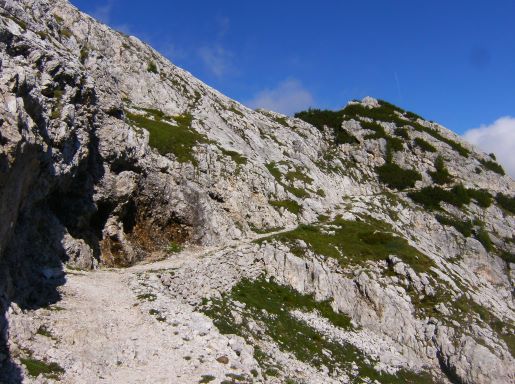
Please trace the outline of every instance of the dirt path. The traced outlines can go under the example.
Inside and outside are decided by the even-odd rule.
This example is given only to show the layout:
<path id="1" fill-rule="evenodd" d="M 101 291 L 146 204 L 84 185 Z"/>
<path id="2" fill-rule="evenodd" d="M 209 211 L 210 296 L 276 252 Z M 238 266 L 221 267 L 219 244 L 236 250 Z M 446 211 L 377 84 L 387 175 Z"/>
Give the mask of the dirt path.
<path id="1" fill-rule="evenodd" d="M 30 320 L 32 329 L 38 327 L 47 330 L 46 334 L 38 334 L 21 342 L 23 348 L 32 351 L 34 357 L 41 360 L 58 362 L 65 370 L 59 382 L 72 384 L 121 383 L 198 383 L 204 375 L 223 379 L 228 374 L 248 373 L 248 369 L 241 362 L 245 356 L 237 355 L 231 347 L 227 336 L 220 335 L 210 320 L 203 315 L 193 311 L 193 307 L 164 294 L 150 300 L 141 299 L 131 286 L 139 274 L 180 268 L 186 264 L 190 266 L 202 259 L 221 252 L 226 248 L 233 250 L 249 244 L 253 239 L 248 239 L 221 247 L 200 248 L 194 247 L 161 261 L 138 265 L 125 269 L 111 269 L 88 272 L 67 271 L 66 282 L 60 289 L 63 299 L 52 307 L 25 314 L 17 322 L 20 331 Z M 290 228 L 257 236 L 261 238 L 291 230 Z M 36 379 L 28 377 L 25 382 L 43 383 L 42 376 Z M 226 355 L 233 364 L 228 365 L 217 360 Z"/>

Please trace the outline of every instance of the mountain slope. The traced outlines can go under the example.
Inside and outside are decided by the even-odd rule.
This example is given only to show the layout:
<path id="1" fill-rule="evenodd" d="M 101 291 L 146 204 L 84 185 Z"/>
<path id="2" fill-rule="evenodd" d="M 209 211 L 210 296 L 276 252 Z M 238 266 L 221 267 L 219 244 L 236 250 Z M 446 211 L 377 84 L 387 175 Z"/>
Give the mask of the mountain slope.
<path id="1" fill-rule="evenodd" d="M 118 371 L 144 370 L 151 358 L 140 361 L 128 352 L 104 363 L 76 353 L 72 335 L 81 322 L 64 320 L 77 317 L 81 302 L 71 302 L 83 278 L 94 286 L 98 271 L 74 275 L 70 269 L 94 270 L 105 267 L 126 267 L 171 256 L 183 262 L 158 272 L 124 270 L 125 295 L 131 292 L 148 329 L 166 327 L 164 334 L 173 334 L 175 318 L 188 317 L 207 325 L 203 330 L 190 323 L 183 326 L 198 351 L 211 344 L 201 334 L 218 339 L 215 351 L 231 354 L 237 371 L 199 356 L 194 369 L 175 355 L 159 367 L 160 378 L 176 374 L 175 367 L 192 371 L 180 382 L 221 379 L 229 372 L 225 380 L 268 382 L 358 382 L 368 377 L 383 382 L 509 382 L 513 380 L 514 312 L 510 262 L 514 262 L 514 183 L 489 155 L 483 154 L 443 127 L 390 104 L 370 98 L 350 103 L 339 112 L 308 110 L 293 118 L 266 111 L 253 111 L 215 91 L 171 63 L 136 38 L 116 32 L 86 16 L 65 1 L 0 1 L 1 80 L 0 227 L 0 287 L 2 310 L 4 381 L 31 380 L 30 359 L 59 363 L 64 370 L 45 374 L 76 383 L 84 370 L 83 382 L 96 382 L 101 375 L 108 382 L 119 382 Z M 56 339 L 36 337 L 40 327 L 51 326 Z M 60 300 L 71 305 L 63 313 L 47 310 Z M 117 341 L 141 352 L 123 331 Z M 69 268 L 66 285 L 61 271 L 63 263 Z M 215 246 L 219 251 L 207 254 L 202 249 Z M 111 356 L 107 346 L 100 356 Z M 206 378 L 192 375 L 203 370 Z M 165 354 L 165 343 L 156 349 Z"/>

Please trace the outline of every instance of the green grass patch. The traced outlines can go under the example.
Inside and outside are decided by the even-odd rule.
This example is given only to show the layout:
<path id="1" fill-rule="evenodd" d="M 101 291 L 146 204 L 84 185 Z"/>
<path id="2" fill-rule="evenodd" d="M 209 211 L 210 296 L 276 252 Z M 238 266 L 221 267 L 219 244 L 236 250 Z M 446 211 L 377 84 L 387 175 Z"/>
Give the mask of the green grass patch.
<path id="1" fill-rule="evenodd" d="M 491 160 L 479 160 L 482 165 L 487 169 L 496 173 L 503 176 L 505 175 L 505 172 L 502 166 L 496 162 Z"/>
<path id="2" fill-rule="evenodd" d="M 304 189 L 291 186 L 287 184 L 282 181 L 283 175 L 277 167 L 276 162 L 270 162 L 265 165 L 267 169 L 272 175 L 275 179 L 277 183 L 284 187 L 286 191 L 290 192 L 290 193 L 299 198 L 305 198 L 310 196 L 309 192 Z M 308 176 L 304 174 L 298 169 L 296 167 L 295 171 L 290 171 L 284 176 L 285 180 L 291 183 L 297 180 L 302 181 L 306 183 L 311 183 L 313 180 Z"/>
<path id="3" fill-rule="evenodd" d="M 85 64 L 86 61 L 89 56 L 89 51 L 88 47 L 85 46 L 81 48 L 80 53 L 79 59 L 82 64 Z"/>
<path id="4" fill-rule="evenodd" d="M 378 175 L 379 180 L 383 183 L 394 189 L 401 190 L 414 187 L 416 182 L 417 181 L 422 179 L 421 175 L 415 170 L 406 170 L 393 163 L 387 163 L 382 166 L 376 167 L 376 171 Z"/>
<path id="5" fill-rule="evenodd" d="M 282 174 L 278 168 L 277 167 L 275 162 L 270 162 L 269 164 L 268 162 L 265 166 L 270 173 L 280 185 L 282 182 Z"/>
<path id="6" fill-rule="evenodd" d="M 285 127 L 289 128 L 289 125 L 286 118 L 284 117 L 274 117 L 274 120 L 278 123 L 284 126 Z"/>
<path id="7" fill-rule="evenodd" d="M 71 38 L 73 35 L 72 31 L 68 28 L 66 27 L 64 27 L 60 29 L 59 34 L 64 37 L 69 38 Z"/>
<path id="8" fill-rule="evenodd" d="M 309 197 L 310 195 L 308 191 L 304 189 L 300 188 L 286 186 L 285 188 L 291 193 L 295 196 L 302 199 Z"/>
<path id="9" fill-rule="evenodd" d="M 215 380 L 216 378 L 215 376 L 209 375 L 202 375 L 200 381 L 199 379 L 199 384 L 203 384 L 210 383 L 210 382 Z"/>
<path id="10" fill-rule="evenodd" d="M 192 120 L 192 116 L 188 114 L 173 116 L 176 125 L 157 119 L 155 120 L 148 117 L 127 112 L 126 114 L 130 122 L 136 126 L 147 130 L 150 134 L 149 145 L 163 155 L 172 153 L 180 163 L 191 162 L 194 166 L 199 164 L 193 154 L 193 148 L 197 145 L 203 143 L 207 143 L 208 139 L 203 135 L 194 130 L 191 126 Z"/>
<path id="11" fill-rule="evenodd" d="M 65 372 L 63 368 L 53 361 L 49 363 L 45 361 L 39 360 L 32 358 L 21 358 L 20 360 L 27 370 L 30 376 L 35 377 L 42 375 L 48 378 L 56 379 Z"/>
<path id="12" fill-rule="evenodd" d="M 299 247 L 296 240 L 303 240 L 314 253 L 337 259 L 343 267 L 350 265 L 360 265 L 368 261 L 387 260 L 390 254 L 396 255 L 418 272 L 427 272 L 433 263 L 428 257 L 409 245 L 405 239 L 394 234 L 388 224 L 372 220 L 368 222 L 360 221 L 348 221 L 337 219 L 331 223 L 315 225 L 301 225 L 292 231 L 278 234 L 268 238 L 257 240 L 261 242 L 268 240 L 274 240 L 288 244 L 292 252 L 300 257 L 304 256 L 305 250 Z"/>
<path id="13" fill-rule="evenodd" d="M 345 329 L 350 329 L 350 322 L 348 317 L 334 312 L 328 302 L 316 302 L 312 296 L 301 294 L 289 288 L 261 278 L 254 281 L 244 279 L 235 286 L 230 293 L 225 294 L 221 299 L 214 299 L 211 304 L 203 309 L 222 333 L 235 333 L 243 337 L 250 343 L 255 343 L 262 337 L 251 331 L 247 327 L 249 319 L 265 325 L 265 334 L 273 340 L 282 351 L 290 352 L 299 360 L 319 368 L 325 365 L 331 373 L 341 368 L 349 373 L 353 362 L 358 365 L 358 371 L 354 379 L 362 379 L 366 377 L 385 383 L 431 383 L 429 376 L 424 374 L 418 375 L 402 371 L 397 375 L 376 372 L 372 365 L 358 349 L 349 344 L 342 344 L 334 342 L 316 330 L 291 315 L 291 310 L 312 311 L 317 311 L 336 326 Z M 271 357 L 262 352 L 257 345 L 255 351 L 256 360 L 261 364 L 265 371 L 265 376 L 275 376 L 280 377 L 280 367 L 274 366 L 271 362 Z M 235 301 L 245 304 L 243 323 L 236 324 L 231 314 Z"/>
<path id="14" fill-rule="evenodd" d="M 249 224 L 250 227 L 252 231 L 258 234 L 265 234 L 279 231 L 284 229 L 284 227 L 271 227 L 259 228 L 252 224 Z"/>
<path id="15" fill-rule="evenodd" d="M 180 253 L 184 249 L 183 245 L 174 241 L 172 241 L 166 246 L 165 251 L 170 254 Z"/>
<path id="16" fill-rule="evenodd" d="M 166 317 L 162 316 L 160 311 L 155 309 L 150 309 L 149 312 L 149 314 L 155 317 L 157 321 L 163 322 L 166 321 Z"/>
<path id="17" fill-rule="evenodd" d="M 414 139 L 414 143 L 423 150 L 427 152 L 436 152 L 436 148 L 424 139 L 418 137 Z"/>
<path id="18" fill-rule="evenodd" d="M 47 38 L 49 37 L 47 32 L 45 31 L 37 31 L 36 34 L 43 40 L 49 39 Z"/>
<path id="19" fill-rule="evenodd" d="M 324 189 L 320 188 L 318 190 L 317 188 L 316 194 L 321 197 L 324 198 L 326 197 L 326 193 L 325 193 Z"/>
<path id="20" fill-rule="evenodd" d="M 45 325 L 42 325 L 37 329 L 36 334 L 49 338 L 55 340 L 57 340 L 52 333 Z"/>
<path id="21" fill-rule="evenodd" d="M 473 314 L 477 314 L 483 322 L 489 325 L 492 329 L 506 344 L 512 356 L 515 357 L 515 328 L 507 322 L 501 320 L 494 315 L 486 308 L 464 295 L 462 295 L 452 303 L 454 307 L 460 310 L 464 314 L 470 315 Z"/>
<path id="22" fill-rule="evenodd" d="M 2 15 L 2 16 L 7 18 L 11 20 L 17 24 L 21 29 L 26 30 L 27 28 L 28 27 L 26 22 L 14 16 L 10 15 Z"/>
<path id="23" fill-rule="evenodd" d="M 137 296 L 138 299 L 142 301 L 147 301 L 152 302 L 156 300 L 157 298 L 158 297 L 154 294 L 150 293 L 145 293 L 147 294 L 141 294 Z"/>
<path id="24" fill-rule="evenodd" d="M 156 120 L 160 121 L 167 118 L 170 119 L 170 117 L 167 117 L 165 113 L 160 110 L 149 108 L 137 108 L 138 110 L 146 112 L 147 116 Z"/>
<path id="25" fill-rule="evenodd" d="M 353 329 L 350 319 L 347 315 L 340 313 L 336 313 L 332 308 L 329 300 L 323 301 L 316 301 L 312 295 L 304 295 L 287 286 L 276 283 L 272 278 L 269 282 L 264 277 L 254 281 L 246 279 L 239 282 L 233 289 L 231 293 L 232 299 L 242 302 L 251 307 L 260 310 L 264 309 L 269 313 L 278 313 L 286 311 L 299 310 L 306 312 L 317 311 L 320 315 L 328 320 L 335 326 L 348 330 Z"/>
<path id="26" fill-rule="evenodd" d="M 65 93 L 63 89 L 55 89 L 53 90 L 53 94 L 52 96 L 55 101 L 53 106 L 51 110 L 50 117 L 52 120 L 59 119 L 61 115 L 62 109 L 62 101 L 64 94 Z"/>
<path id="27" fill-rule="evenodd" d="M 247 164 L 247 158 L 239 153 L 235 151 L 229 150 L 224 149 L 223 147 L 219 147 L 221 151 L 225 156 L 229 156 L 237 165 L 243 165 Z"/>
<path id="28" fill-rule="evenodd" d="M 295 168 L 295 169 L 296 170 L 287 172 L 285 176 L 285 179 L 290 182 L 294 182 L 298 180 L 307 184 L 311 184 L 314 180 L 306 174 L 300 169 L 299 168 Z"/>
<path id="29" fill-rule="evenodd" d="M 302 208 L 296 201 L 290 200 L 280 200 L 276 201 L 270 201 L 269 204 L 275 208 L 284 208 L 297 216 L 300 212 Z"/>
<path id="30" fill-rule="evenodd" d="M 244 117 L 244 114 L 237 109 L 233 106 L 231 106 L 228 110 L 237 115 L 241 117 Z"/>

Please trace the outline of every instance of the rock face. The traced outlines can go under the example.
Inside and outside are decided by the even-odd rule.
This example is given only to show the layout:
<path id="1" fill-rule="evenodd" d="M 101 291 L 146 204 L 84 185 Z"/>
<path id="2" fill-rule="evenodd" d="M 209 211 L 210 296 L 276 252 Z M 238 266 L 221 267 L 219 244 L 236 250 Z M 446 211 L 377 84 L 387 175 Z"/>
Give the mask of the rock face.
<path id="1" fill-rule="evenodd" d="M 69 382 L 143 382 L 131 370 L 164 382 L 177 372 L 176 382 L 222 381 L 243 382 L 401 382 L 506 383 L 515 381 L 513 277 L 515 248 L 514 183 L 492 159 L 441 126 L 371 97 L 349 104 L 325 125 L 322 115 L 305 114 L 296 119 L 263 110 L 253 111 L 219 93 L 172 64 L 136 38 L 116 32 L 83 14 L 64 0 L 0 0 L 0 365 L 0 382 L 49 382 L 60 379 Z M 144 299 L 128 325 L 133 333 L 141 323 L 159 352 L 175 344 L 185 354 L 188 347 L 200 356 L 193 366 L 181 357 L 159 360 L 154 377 L 142 370 L 157 353 L 146 345 L 127 346 L 134 333 L 107 338 L 99 360 L 75 350 L 74 327 L 81 328 L 80 319 L 51 310 L 59 300 L 73 308 L 72 297 L 95 298 L 95 292 L 84 288 L 83 278 L 94 288 L 96 275 L 103 288 Z M 125 270 L 120 281 L 94 271 L 104 267 L 128 267 L 141 262 L 154 262 L 175 253 L 180 264 L 163 264 L 168 273 L 155 273 L 159 266 Z M 180 334 L 152 333 L 156 317 L 162 326 L 180 327 Z M 57 337 L 43 340 L 45 321 L 50 321 Z M 131 309 L 130 298 L 112 302 Z M 297 343 L 299 335 L 312 335 L 308 341 Z M 216 363 L 201 353 L 207 347 Z M 93 271 L 74 276 L 73 270 Z M 157 311 L 145 298 L 160 305 Z M 124 352 L 116 355 L 117 341 Z M 87 344 L 92 350 L 103 345 Z"/>

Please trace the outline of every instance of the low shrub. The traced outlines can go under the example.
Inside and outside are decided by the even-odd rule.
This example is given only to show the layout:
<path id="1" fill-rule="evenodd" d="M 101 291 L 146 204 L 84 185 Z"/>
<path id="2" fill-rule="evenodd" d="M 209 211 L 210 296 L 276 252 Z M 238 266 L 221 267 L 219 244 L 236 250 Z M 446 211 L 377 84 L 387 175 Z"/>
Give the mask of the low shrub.
<path id="1" fill-rule="evenodd" d="M 415 144 L 422 149 L 427 152 L 436 152 L 436 148 L 428 142 L 421 138 L 415 138 L 414 141 Z"/>
<path id="2" fill-rule="evenodd" d="M 505 195 L 501 193 L 498 193 L 495 198 L 497 202 L 501 207 L 510 212 L 514 214 L 515 214 L 515 196 L 511 196 Z"/>
<path id="3" fill-rule="evenodd" d="M 313 109 L 311 108 L 307 110 L 295 113 L 294 117 L 298 118 L 314 126 L 320 130 L 323 130 L 323 127 L 326 126 L 333 128 L 340 128 L 342 124 L 343 120 L 343 116 L 342 111 L 333 111 L 329 110 Z"/>
<path id="4" fill-rule="evenodd" d="M 418 131 L 427 133 L 450 146 L 450 147 L 464 157 L 468 157 L 471 152 L 461 144 L 451 139 L 449 139 L 440 134 L 437 130 L 427 127 L 417 123 L 410 124 Z"/>
<path id="5" fill-rule="evenodd" d="M 335 130 L 335 143 L 338 144 L 344 144 L 348 143 L 349 144 L 354 144 L 358 143 L 358 141 L 355 136 L 351 134 L 346 130 L 342 128 Z"/>
<path id="6" fill-rule="evenodd" d="M 158 69 L 156 63 L 153 61 L 149 61 L 147 65 L 147 70 L 148 72 L 158 74 Z"/>
<path id="7" fill-rule="evenodd" d="M 333 129 L 336 144 L 343 144 L 347 143 L 352 144 L 359 142 L 353 135 L 346 130 L 342 128 L 343 118 L 342 110 L 336 111 L 316 109 L 309 108 L 308 110 L 295 113 L 294 117 L 298 118 L 314 126 L 322 132 L 324 125 L 332 129 Z"/>
<path id="8" fill-rule="evenodd" d="M 472 234 L 473 226 L 472 222 L 455 218 L 456 217 L 451 217 L 439 215 L 434 216 L 440 224 L 454 227 L 457 230 L 465 237 L 470 237 Z"/>
<path id="9" fill-rule="evenodd" d="M 436 186 L 431 186 L 425 187 L 418 191 L 409 193 L 408 196 L 414 201 L 422 205 L 427 209 L 440 209 L 440 203 L 444 202 L 460 207 L 470 202 L 470 197 L 467 192 L 467 190 L 461 185 L 457 185 L 451 190 L 445 190 Z"/>
<path id="10" fill-rule="evenodd" d="M 411 120 L 416 121 L 418 119 L 424 120 L 423 119 L 423 118 L 417 114 L 414 113 L 409 111 L 406 111 L 404 115 Z"/>
<path id="11" fill-rule="evenodd" d="M 485 168 L 498 174 L 504 176 L 505 174 L 505 172 L 501 165 L 494 161 L 490 160 L 480 160 L 480 162 Z"/>
<path id="12" fill-rule="evenodd" d="M 402 109 L 384 101 L 379 101 L 381 107 L 369 108 L 359 104 L 348 104 L 343 110 L 343 114 L 348 118 L 360 119 L 358 117 L 367 117 L 377 121 L 391 122 L 396 124 L 396 126 L 401 127 L 409 124 L 410 122 L 402 118 L 394 112 L 404 113 Z"/>
<path id="13" fill-rule="evenodd" d="M 394 137 L 388 137 L 387 140 L 387 144 L 392 151 L 400 151 L 404 149 L 403 142 L 401 139 Z"/>
<path id="14" fill-rule="evenodd" d="M 386 141 L 386 160 L 387 164 L 392 162 L 393 154 L 396 151 L 400 151 L 404 149 L 402 140 L 398 138 L 387 136 L 385 137 Z"/>
<path id="15" fill-rule="evenodd" d="M 476 232 L 475 237 L 483 246 L 487 251 L 492 251 L 493 247 L 490 237 L 488 233 L 484 228 L 485 227 L 482 227 Z"/>
<path id="16" fill-rule="evenodd" d="M 374 134 L 365 136 L 367 138 L 384 138 L 388 137 L 383 127 L 379 124 L 375 122 L 360 121 L 360 124 L 363 129 L 371 130 L 375 132 Z"/>
<path id="17" fill-rule="evenodd" d="M 428 172 L 431 177 L 434 183 L 441 185 L 446 184 L 452 181 L 451 175 L 449 173 L 445 166 L 445 163 L 443 157 L 439 156 L 438 156 L 435 161 L 434 165 L 437 171 L 433 172 Z"/>
<path id="18" fill-rule="evenodd" d="M 396 128 L 394 131 L 394 133 L 395 135 L 403 138 L 407 140 L 411 139 L 410 138 L 408 132 L 409 131 L 405 128 Z"/>
<path id="19" fill-rule="evenodd" d="M 488 208 L 492 203 L 493 199 L 491 194 L 485 190 L 469 189 L 467 191 L 470 197 L 476 201 L 477 205 L 483 208 Z"/>
<path id="20" fill-rule="evenodd" d="M 382 166 L 376 167 L 376 171 L 378 175 L 380 181 L 385 184 L 392 188 L 400 190 L 414 187 L 416 182 L 417 181 L 422 179 L 421 174 L 414 170 L 406 170 L 393 163 L 387 163 Z"/>

